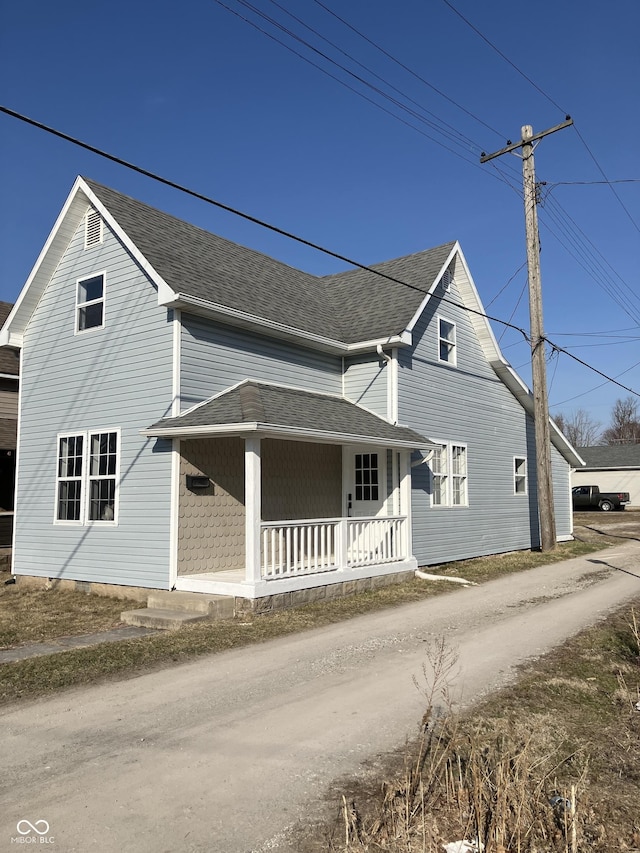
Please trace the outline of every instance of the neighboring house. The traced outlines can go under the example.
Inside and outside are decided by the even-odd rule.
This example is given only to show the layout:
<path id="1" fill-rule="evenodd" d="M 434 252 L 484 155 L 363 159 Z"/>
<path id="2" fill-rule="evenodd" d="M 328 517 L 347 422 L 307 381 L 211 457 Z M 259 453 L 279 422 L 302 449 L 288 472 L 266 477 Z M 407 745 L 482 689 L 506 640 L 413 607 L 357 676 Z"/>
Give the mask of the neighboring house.
<path id="1" fill-rule="evenodd" d="M 13 521 L 15 464 L 16 457 L 17 437 L 19 364 L 18 353 L 14 350 L 0 346 L 0 548 L 11 544 Z M 14 307 L 10 303 L 0 301 L 0 329 Z"/>
<path id="2" fill-rule="evenodd" d="M 210 592 L 252 598 L 414 571 L 415 567 L 539 545 L 531 395 L 500 353 L 459 245 L 455 242 L 376 266 L 387 278 L 362 269 L 319 278 L 201 230 L 92 181 L 78 178 L 0 336 L 0 342 L 22 350 L 20 432 L 13 573 L 140 587 Z M 558 540 L 571 539 L 570 470 L 582 462 L 558 430 L 552 428 L 552 456 Z"/>
<path id="3" fill-rule="evenodd" d="M 629 492 L 630 500 L 628 507 L 640 507 L 640 444 L 620 444 L 622 445 L 584 447 L 576 450 L 585 462 L 585 467 L 573 473 L 572 478 L 572 486 L 585 485 L 598 485 L 601 491 L 620 491 Z"/>

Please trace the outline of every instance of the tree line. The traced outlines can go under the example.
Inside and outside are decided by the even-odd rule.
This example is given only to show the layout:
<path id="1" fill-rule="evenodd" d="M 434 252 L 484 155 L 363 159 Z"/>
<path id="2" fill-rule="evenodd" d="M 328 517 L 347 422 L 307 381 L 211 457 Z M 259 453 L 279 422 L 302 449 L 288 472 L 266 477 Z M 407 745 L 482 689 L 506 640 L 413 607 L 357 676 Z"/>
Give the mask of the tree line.
<path id="1" fill-rule="evenodd" d="M 612 408 L 610 425 L 604 429 L 601 423 L 593 419 L 585 409 L 578 409 L 569 414 L 561 413 L 553 414 L 553 419 L 570 443 L 575 447 L 586 447 L 600 445 L 611 445 L 640 444 L 640 413 L 637 398 L 630 396 L 624 399 L 618 399 Z"/>

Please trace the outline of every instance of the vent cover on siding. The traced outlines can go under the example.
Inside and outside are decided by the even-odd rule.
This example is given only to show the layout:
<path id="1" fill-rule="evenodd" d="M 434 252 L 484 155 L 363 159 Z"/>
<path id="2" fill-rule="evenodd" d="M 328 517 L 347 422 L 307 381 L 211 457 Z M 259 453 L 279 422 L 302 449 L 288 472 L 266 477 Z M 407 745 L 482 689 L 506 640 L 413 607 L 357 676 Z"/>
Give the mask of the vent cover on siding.
<path id="1" fill-rule="evenodd" d="M 441 287 L 444 292 L 449 292 L 452 283 L 454 278 L 453 271 L 453 266 L 450 266 L 443 274 L 441 281 Z"/>
<path id="2" fill-rule="evenodd" d="M 88 248 L 102 242 L 102 218 L 99 212 L 90 209 L 87 213 L 85 223 L 85 248 Z"/>

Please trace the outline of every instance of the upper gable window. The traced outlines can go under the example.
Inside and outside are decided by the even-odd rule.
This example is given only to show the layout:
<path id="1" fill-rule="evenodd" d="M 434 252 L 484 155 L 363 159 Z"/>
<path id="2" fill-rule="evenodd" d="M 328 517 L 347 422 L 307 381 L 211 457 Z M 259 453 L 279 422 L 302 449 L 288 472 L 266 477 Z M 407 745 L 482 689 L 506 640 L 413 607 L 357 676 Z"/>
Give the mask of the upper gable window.
<path id="1" fill-rule="evenodd" d="M 99 212 L 93 210 L 89 210 L 85 218 L 85 249 L 98 244 L 102 243 L 103 238 L 102 217 Z"/>
<path id="2" fill-rule="evenodd" d="M 442 318 L 438 318 L 438 341 L 439 351 L 438 355 L 439 361 L 455 365 L 456 363 L 456 328 L 455 324 Z"/>
<path id="3" fill-rule="evenodd" d="M 81 332 L 104 327 L 104 304 L 105 274 L 100 274 L 86 279 L 78 280 L 76 298 L 76 331 Z"/>

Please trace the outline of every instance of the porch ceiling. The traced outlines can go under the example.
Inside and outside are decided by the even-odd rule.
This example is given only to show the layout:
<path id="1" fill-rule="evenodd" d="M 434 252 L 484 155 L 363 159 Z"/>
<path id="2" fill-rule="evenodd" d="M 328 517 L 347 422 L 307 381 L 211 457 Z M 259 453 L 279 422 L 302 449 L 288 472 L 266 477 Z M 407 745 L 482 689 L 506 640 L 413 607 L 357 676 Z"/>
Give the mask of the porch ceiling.
<path id="1" fill-rule="evenodd" d="M 219 435 L 238 435 L 250 433 L 259 433 L 269 437 L 344 444 L 371 444 L 410 449 L 429 448 L 434 444 L 410 428 L 393 425 L 367 410 L 338 396 L 247 380 L 198 405 L 177 417 L 163 419 L 142 431 L 143 435 L 154 437 L 175 437 L 192 438 Z"/>

